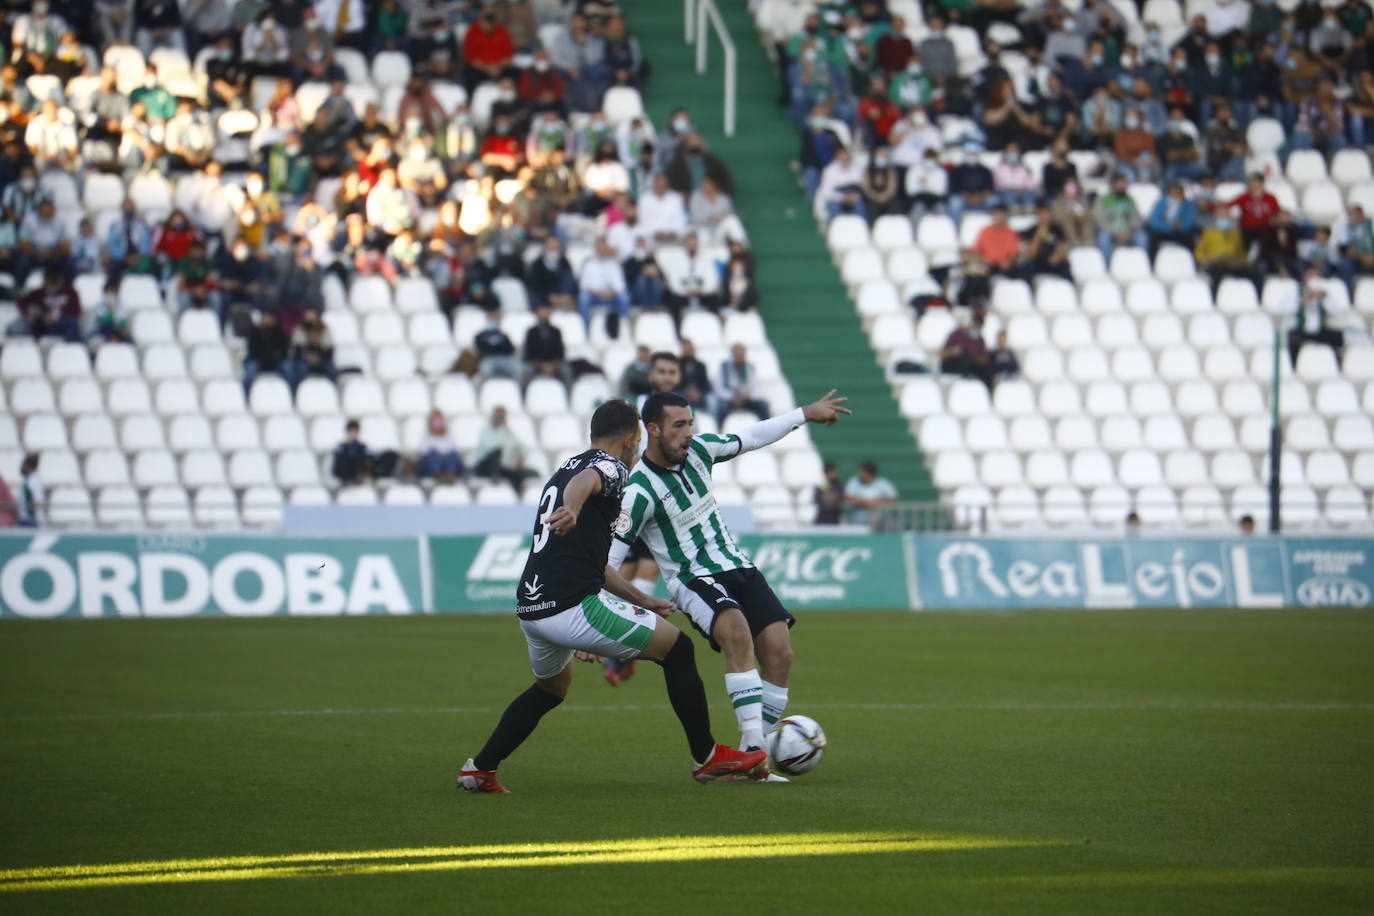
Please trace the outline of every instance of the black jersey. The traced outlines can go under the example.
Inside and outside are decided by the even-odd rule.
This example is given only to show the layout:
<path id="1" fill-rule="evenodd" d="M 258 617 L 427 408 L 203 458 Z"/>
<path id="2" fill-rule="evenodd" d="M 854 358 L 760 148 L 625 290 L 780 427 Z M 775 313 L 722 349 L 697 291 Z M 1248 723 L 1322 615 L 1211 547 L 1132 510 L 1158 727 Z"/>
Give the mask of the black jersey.
<path id="1" fill-rule="evenodd" d="M 552 616 L 601 590 L 614 526 L 620 516 L 621 498 L 630 473 L 621 461 L 598 449 L 591 449 L 569 459 L 554 472 L 541 493 L 533 533 L 534 540 L 517 591 L 517 615 L 525 619 L 538 619 Z M 574 530 L 566 535 L 555 535 L 546 526 L 547 520 L 563 503 L 565 486 L 576 476 L 589 468 L 601 477 L 602 491 L 586 499 Z"/>

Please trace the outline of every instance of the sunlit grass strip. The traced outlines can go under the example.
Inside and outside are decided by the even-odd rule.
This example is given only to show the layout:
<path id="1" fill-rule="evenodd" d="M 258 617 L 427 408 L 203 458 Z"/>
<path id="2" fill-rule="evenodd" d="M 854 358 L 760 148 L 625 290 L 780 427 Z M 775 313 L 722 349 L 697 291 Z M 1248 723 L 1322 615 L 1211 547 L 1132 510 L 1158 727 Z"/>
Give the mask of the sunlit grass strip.
<path id="1" fill-rule="evenodd" d="M 1045 841 L 948 834 L 884 833 L 829 833 L 641 838 L 588 842 L 406 848 L 347 852 L 328 852 L 46 867 L 0 871 L 0 891 L 51 890 L 170 883 L 383 874 L 409 872 L 604 864 L 632 864 L 741 859 L 984 849 L 1044 845 Z"/>

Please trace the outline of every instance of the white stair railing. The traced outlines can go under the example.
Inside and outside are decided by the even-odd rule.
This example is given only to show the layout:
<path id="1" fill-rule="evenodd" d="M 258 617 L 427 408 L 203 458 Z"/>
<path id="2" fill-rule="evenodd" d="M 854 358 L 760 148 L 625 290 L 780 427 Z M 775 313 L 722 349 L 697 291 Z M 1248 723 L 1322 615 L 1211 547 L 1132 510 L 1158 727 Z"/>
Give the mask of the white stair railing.
<path id="1" fill-rule="evenodd" d="M 695 44 L 696 58 L 696 72 L 700 75 L 707 74 L 709 58 L 709 42 L 708 23 L 714 30 L 722 47 L 724 59 L 724 73 L 723 128 L 725 136 L 734 137 L 736 125 L 737 59 L 736 48 L 728 28 L 713 0 L 684 0 L 684 39 L 687 44 Z"/>

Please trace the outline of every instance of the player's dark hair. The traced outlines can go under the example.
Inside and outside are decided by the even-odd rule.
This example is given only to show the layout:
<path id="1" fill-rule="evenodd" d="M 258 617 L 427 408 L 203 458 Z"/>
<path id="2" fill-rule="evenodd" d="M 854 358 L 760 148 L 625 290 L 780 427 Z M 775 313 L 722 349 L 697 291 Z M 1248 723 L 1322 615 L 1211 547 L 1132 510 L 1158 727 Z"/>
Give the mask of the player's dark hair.
<path id="1" fill-rule="evenodd" d="M 626 435 L 635 430 L 639 420 L 638 414 L 632 405 L 621 399 L 610 399 L 600 405 L 592 415 L 590 423 L 590 436 L 593 442 L 622 435 Z"/>
<path id="2" fill-rule="evenodd" d="M 668 361 L 681 367 L 681 361 L 678 355 L 670 352 L 662 351 L 656 351 L 651 354 L 650 361 L 651 366 L 660 361 Z"/>
<path id="3" fill-rule="evenodd" d="M 641 416 L 646 426 L 652 423 L 661 427 L 666 407 L 690 407 L 690 403 L 682 395 L 672 392 L 658 392 L 652 394 L 646 399 L 641 412 Z"/>

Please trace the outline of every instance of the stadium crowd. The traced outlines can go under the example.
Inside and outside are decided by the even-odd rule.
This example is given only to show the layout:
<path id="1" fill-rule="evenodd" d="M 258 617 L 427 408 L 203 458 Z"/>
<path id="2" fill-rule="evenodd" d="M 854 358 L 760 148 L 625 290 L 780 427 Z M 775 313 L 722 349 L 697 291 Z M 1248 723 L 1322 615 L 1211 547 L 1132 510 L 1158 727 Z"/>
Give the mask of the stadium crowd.
<path id="1" fill-rule="evenodd" d="M 335 323 L 361 279 L 382 281 L 404 315 L 437 306 L 452 332 L 424 369 L 564 382 L 601 369 L 583 352 L 568 354 L 553 316 L 577 313 L 589 327 L 603 311 L 611 340 L 638 308 L 665 308 L 677 324 L 686 308 L 747 310 L 757 302 L 748 239 L 732 205 L 733 177 L 680 109 L 657 131 L 644 112 L 637 89 L 651 71 L 618 5 L 604 0 L 104 0 L 9 3 L 0 85 L 0 330 L 10 336 L 55 337 L 92 346 L 135 340 L 134 314 L 150 291 L 173 313 L 213 313 L 238 358 L 245 392 L 265 373 L 282 377 L 294 391 L 307 377 L 330 379 L 357 370 L 334 344 Z M 441 416 L 414 467 L 425 476 L 457 476 L 472 470 L 512 480 L 513 447 L 487 448 L 466 464 L 447 447 Z M 501 329 L 512 309 L 533 313 L 522 347 Z M 376 461 L 337 462 L 340 482 L 379 472 Z M 728 380 L 718 392 L 700 369 L 712 405 L 734 403 Z M 506 463 L 480 460 L 500 451 Z"/>
<path id="2" fill-rule="evenodd" d="M 1146 248 L 1152 257 L 1164 243 L 1186 246 L 1215 285 L 1227 276 L 1261 281 L 1274 274 L 1300 281 L 1299 292 L 1288 306 L 1291 351 L 1313 341 L 1341 351 L 1341 332 L 1330 317 L 1342 304 L 1328 300 L 1317 280 L 1339 277 L 1351 292 L 1358 276 L 1374 274 L 1374 225 L 1364 203 L 1330 196 L 1300 206 L 1290 186 L 1282 203 L 1277 195 L 1291 154 L 1314 150 L 1331 160 L 1340 150 L 1365 148 L 1374 111 L 1374 10 L 1364 1 L 1282 3 L 1271 0 L 1173 0 L 1049 0 L 1027 4 L 997 0 L 820 3 L 765 0 L 754 5 L 757 22 L 781 64 L 782 102 L 799 129 L 802 179 L 819 219 L 855 213 L 872 222 L 886 214 L 947 213 L 958 226 L 968 213 L 990 213 L 991 221 L 931 273 L 944 289 L 911 302 L 919 312 L 930 305 L 967 304 L 975 315 L 987 306 L 991 277 L 1070 276 L 1070 250 L 1095 245 L 1107 261 L 1118 246 Z M 946 342 L 946 370 L 991 381 L 995 373 L 985 344 L 978 342 L 976 371 L 970 371 L 968 336 L 979 337 L 976 316 Z M 1367 159 L 1355 177 L 1369 180 Z"/>

